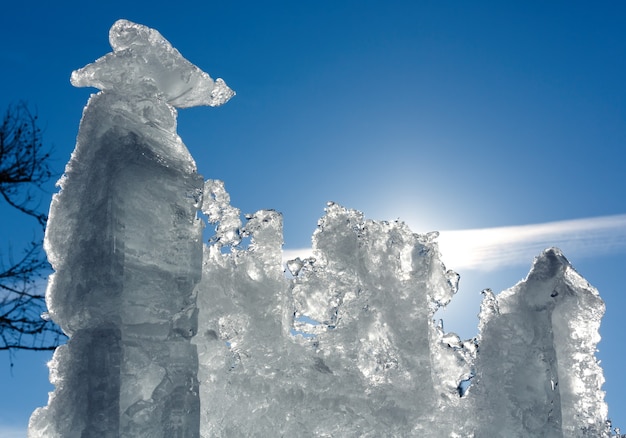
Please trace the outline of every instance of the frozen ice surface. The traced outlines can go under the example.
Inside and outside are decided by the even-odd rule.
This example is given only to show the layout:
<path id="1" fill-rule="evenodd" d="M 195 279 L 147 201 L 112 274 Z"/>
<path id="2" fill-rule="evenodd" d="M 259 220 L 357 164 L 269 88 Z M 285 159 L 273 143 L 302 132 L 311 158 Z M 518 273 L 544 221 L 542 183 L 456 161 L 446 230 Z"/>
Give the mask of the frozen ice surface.
<path id="1" fill-rule="evenodd" d="M 115 51 L 71 75 L 75 86 L 93 86 L 103 90 L 90 98 L 81 122 L 76 147 L 59 183 L 61 191 L 53 197 L 44 245 L 54 270 L 46 296 L 50 315 L 70 337 L 69 343 L 56 351 L 51 366 L 51 379 L 56 386 L 47 406 L 34 412 L 29 427 L 29 437 L 152 437 L 199 436 L 199 406 L 196 347 L 189 341 L 197 329 L 197 308 L 194 288 L 201 278 L 203 224 L 197 217 L 203 190 L 203 178 L 197 173 L 195 162 L 176 133 L 176 106 L 219 105 L 234 94 L 220 80 L 215 81 L 183 58 L 157 31 L 121 19 L 111 28 L 110 41 Z"/>
<path id="2" fill-rule="evenodd" d="M 539 255 L 526 279 L 498 296 L 485 289 L 477 338 L 463 340 L 432 319 L 436 311 L 454 298 L 460 277 L 441 263 L 436 233 L 415 234 L 402 222 L 369 221 L 361 212 L 329 203 L 313 237 L 313 257 L 287 261 L 288 275 L 282 265 L 282 216 L 274 210 L 261 210 L 242 219 L 220 180 L 203 181 L 191 156 L 176 133 L 176 107 L 224 104 L 234 93 L 220 80 L 214 80 L 184 59 L 157 31 L 120 19 L 110 30 L 113 52 L 72 74 L 72 84 L 99 88 L 84 110 L 76 146 L 52 203 L 44 245 L 55 272 L 46 291 L 49 314 L 70 337 L 68 344 L 57 349 L 50 364 L 50 380 L 55 386 L 47 406 L 32 413 L 29 437 L 186 437 L 293 436 L 338 437 L 609 437 L 602 371 L 595 357 L 604 302 L 556 248 Z M 200 209 L 216 232 L 203 246 Z"/>

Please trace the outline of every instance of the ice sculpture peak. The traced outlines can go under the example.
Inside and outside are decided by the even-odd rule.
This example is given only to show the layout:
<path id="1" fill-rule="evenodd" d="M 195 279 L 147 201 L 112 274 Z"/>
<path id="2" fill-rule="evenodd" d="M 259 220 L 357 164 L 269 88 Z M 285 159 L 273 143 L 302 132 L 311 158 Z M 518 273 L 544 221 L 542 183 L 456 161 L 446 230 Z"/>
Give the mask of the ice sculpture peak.
<path id="1" fill-rule="evenodd" d="M 116 91 L 122 94 L 146 98 L 158 97 L 175 107 L 182 108 L 205 105 L 218 106 L 228 101 L 235 94 L 220 77 L 214 81 L 209 75 L 187 60 L 156 30 L 127 20 L 121 19 L 114 23 L 109 32 L 109 41 L 114 51 L 73 72 L 71 76 L 71 83 L 77 87 L 85 87 L 89 86 L 104 90 Z"/>

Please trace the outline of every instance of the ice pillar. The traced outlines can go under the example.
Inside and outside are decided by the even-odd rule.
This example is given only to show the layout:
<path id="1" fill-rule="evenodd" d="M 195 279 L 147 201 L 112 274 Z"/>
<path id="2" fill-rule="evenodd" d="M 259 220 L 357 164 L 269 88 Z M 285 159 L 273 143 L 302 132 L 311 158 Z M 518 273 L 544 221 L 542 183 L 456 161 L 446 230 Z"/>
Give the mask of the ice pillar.
<path id="1" fill-rule="evenodd" d="M 157 31 L 122 19 L 114 24 L 109 34 L 112 52 L 72 74 L 71 82 L 76 86 L 92 86 L 103 90 L 92 96 L 84 112 L 74 153 L 59 184 L 62 190 L 53 198 L 44 244 L 55 273 L 48 286 L 47 301 L 51 316 L 70 337 L 68 344 L 57 349 L 51 367 L 51 380 L 56 386 L 47 406 L 36 410 L 30 420 L 29 437 L 138 437 L 199 437 L 199 405 L 196 348 L 190 341 L 197 329 L 197 308 L 194 288 L 201 276 L 202 250 L 202 223 L 196 218 L 202 195 L 203 178 L 196 172 L 195 162 L 176 133 L 176 108 L 203 105 L 216 106 L 224 103 L 234 94 L 221 79 L 214 80 L 182 57 Z"/>
<path id="2" fill-rule="evenodd" d="M 553 248 L 544 251 L 535 261 L 527 278 L 496 297 L 487 290 L 481 309 L 480 346 L 475 383 L 471 390 L 477 421 L 475 430 L 477 436 L 504 436 L 517 437 L 538 436 L 559 438 L 564 437 L 594 437 L 609 436 L 606 405 L 601 387 L 604 380 L 601 369 L 595 357 L 596 346 L 600 339 L 598 331 L 605 306 L 597 291 L 578 274 L 559 250 Z"/>

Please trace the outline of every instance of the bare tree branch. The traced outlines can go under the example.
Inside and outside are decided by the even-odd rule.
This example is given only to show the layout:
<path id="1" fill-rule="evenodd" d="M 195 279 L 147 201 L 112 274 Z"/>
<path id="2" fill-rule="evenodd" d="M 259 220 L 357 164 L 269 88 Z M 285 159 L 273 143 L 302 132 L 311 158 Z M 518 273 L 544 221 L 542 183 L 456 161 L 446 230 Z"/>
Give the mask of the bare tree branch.
<path id="1" fill-rule="evenodd" d="M 42 249 L 41 237 L 29 243 L 25 248 L 20 257 L 15 257 L 9 248 L 8 256 L 0 258 L 0 350 L 52 350 L 64 340 L 65 336 L 57 325 L 47 318 L 41 316 L 47 314 L 44 296 L 45 280 L 50 270 Z M 21 103 L 7 109 L 0 125 L 0 203 L 3 199 L 7 205 L 35 220 L 42 235 L 48 216 L 40 211 L 43 187 L 51 178 L 53 174 L 49 165 L 50 151 L 44 149 L 41 130 L 37 125 L 37 116 L 30 112 L 26 104 Z"/>

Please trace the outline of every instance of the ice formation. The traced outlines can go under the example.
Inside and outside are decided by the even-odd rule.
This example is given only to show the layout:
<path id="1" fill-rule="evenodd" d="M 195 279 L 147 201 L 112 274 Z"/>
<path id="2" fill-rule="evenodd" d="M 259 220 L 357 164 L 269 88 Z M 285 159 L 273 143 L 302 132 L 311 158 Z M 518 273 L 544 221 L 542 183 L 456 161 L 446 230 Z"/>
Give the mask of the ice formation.
<path id="1" fill-rule="evenodd" d="M 313 257 L 287 261 L 288 274 L 282 264 L 282 216 L 274 210 L 262 210 L 245 217 L 233 206 L 221 180 L 201 180 L 193 160 L 176 133 L 176 107 L 224 104 L 234 93 L 219 79 L 215 81 L 183 58 L 157 31 L 120 19 L 110 31 L 113 52 L 71 75 L 73 85 L 99 87 L 84 111 L 76 147 L 53 201 L 44 245 L 55 271 L 46 296 L 51 316 L 71 338 L 67 345 L 58 348 L 50 365 L 54 389 L 47 406 L 32 413 L 29 437 L 234 437 L 245 436 L 394 437 L 608 437 L 607 409 L 601 388 L 603 377 L 595 355 L 604 302 L 556 248 L 538 255 L 527 278 L 500 295 L 484 291 L 478 338 L 463 340 L 432 319 L 436 310 L 453 299 L 460 277 L 440 262 L 436 233 L 414 234 L 404 223 L 366 220 L 362 213 L 329 203 L 313 237 Z M 201 209 L 216 232 L 207 244 L 202 243 Z"/>
<path id="2" fill-rule="evenodd" d="M 46 297 L 50 315 L 70 337 L 69 343 L 56 349 L 51 366 L 51 380 L 56 386 L 47 406 L 33 413 L 29 428 L 30 437 L 141 437 L 198 437 L 199 413 L 196 348 L 190 341 L 197 329 L 197 308 L 194 288 L 201 278 L 202 250 L 202 223 L 197 217 L 203 181 L 190 154 L 176 133 L 176 106 L 218 105 L 228 100 L 233 93 L 221 80 L 214 80 L 182 57 L 157 31 L 121 19 L 112 26 L 109 39 L 114 51 L 71 75 L 74 86 L 93 86 L 103 90 L 90 98 L 81 122 L 76 147 L 59 185 L 62 190 L 53 198 L 44 244 L 55 274 L 51 277 Z"/>
<path id="3" fill-rule="evenodd" d="M 476 429 L 476 436 L 495 436 L 522 437 L 532 436 L 555 437 L 601 437 L 609 434 L 606 423 L 607 407 L 603 400 L 604 394 L 600 389 L 603 382 L 603 375 L 595 356 L 596 345 L 600 339 L 598 331 L 605 306 L 597 291 L 574 270 L 558 249 L 548 249 L 538 257 L 526 279 L 497 297 L 486 290 L 480 313 L 480 351 L 476 363 L 477 377 L 471 392 L 476 404 L 483 407 L 475 411 L 479 420 Z"/>
<path id="4" fill-rule="evenodd" d="M 280 260 L 282 218 L 274 211 L 256 212 L 243 226 L 220 181 L 206 182 L 203 209 L 217 226 L 215 236 L 204 250 L 203 277 L 198 288 L 199 330 L 193 342 L 198 346 L 201 388 L 201 437 L 259 436 L 392 437 L 610 437 L 601 371 L 595 356 L 600 321 L 605 309 L 597 291 L 584 280 L 557 249 L 548 249 L 537 257 L 527 278 L 498 296 L 486 289 L 480 312 L 480 333 L 477 339 L 462 340 L 433 321 L 434 312 L 453 298 L 460 277 L 441 263 L 435 233 L 415 234 L 403 223 L 366 220 L 361 213 L 330 203 L 313 237 L 313 258 L 287 262 L 292 278 L 285 278 Z M 250 248 L 240 248 L 240 240 L 251 236 Z"/>

